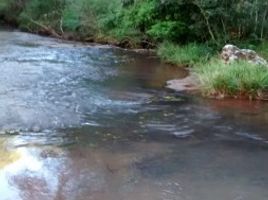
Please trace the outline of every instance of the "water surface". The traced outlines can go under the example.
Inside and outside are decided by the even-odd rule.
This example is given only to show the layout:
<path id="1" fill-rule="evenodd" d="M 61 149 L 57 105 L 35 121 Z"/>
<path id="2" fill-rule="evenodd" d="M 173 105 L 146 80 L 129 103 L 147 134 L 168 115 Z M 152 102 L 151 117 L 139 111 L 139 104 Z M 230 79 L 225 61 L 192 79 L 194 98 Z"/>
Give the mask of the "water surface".
<path id="1" fill-rule="evenodd" d="M 10 32 L 0 31 L 0 156 L 0 200 L 149 200 L 268 200 L 268 162 L 267 158 L 268 154 L 268 105 L 262 102 L 232 101 L 221 101 L 207 100 L 182 93 L 175 93 L 164 88 L 165 81 L 174 78 L 183 78 L 188 74 L 185 70 L 163 64 L 152 54 L 141 54 L 107 46 L 90 45 L 56 40 L 19 32 Z"/>

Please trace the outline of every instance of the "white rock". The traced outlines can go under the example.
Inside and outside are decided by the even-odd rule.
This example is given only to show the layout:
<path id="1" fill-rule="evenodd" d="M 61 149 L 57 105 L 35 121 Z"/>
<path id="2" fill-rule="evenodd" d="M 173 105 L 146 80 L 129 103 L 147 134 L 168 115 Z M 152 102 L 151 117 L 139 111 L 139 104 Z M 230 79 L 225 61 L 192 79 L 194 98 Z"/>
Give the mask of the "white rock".
<path id="1" fill-rule="evenodd" d="M 248 49 L 240 49 L 234 45 L 228 44 L 223 47 L 221 55 L 221 59 L 224 60 L 225 63 L 229 63 L 240 60 L 245 60 L 249 62 L 250 63 L 260 65 L 267 65 L 268 67 L 268 64 L 266 60 L 258 55 L 255 51 Z"/>

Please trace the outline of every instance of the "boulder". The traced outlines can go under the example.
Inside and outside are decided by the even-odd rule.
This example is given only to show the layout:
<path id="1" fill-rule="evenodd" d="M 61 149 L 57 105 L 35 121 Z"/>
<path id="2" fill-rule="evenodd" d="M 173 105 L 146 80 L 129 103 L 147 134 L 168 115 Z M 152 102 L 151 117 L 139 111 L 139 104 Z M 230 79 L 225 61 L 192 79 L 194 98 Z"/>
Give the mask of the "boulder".
<path id="1" fill-rule="evenodd" d="M 260 65 L 268 65 L 268 62 L 263 58 L 258 55 L 255 51 L 248 49 L 240 49 L 236 46 L 234 45 L 228 44 L 223 47 L 221 55 L 220 55 L 222 60 L 227 64 L 235 61 L 244 60 L 248 61 L 250 63 Z"/>

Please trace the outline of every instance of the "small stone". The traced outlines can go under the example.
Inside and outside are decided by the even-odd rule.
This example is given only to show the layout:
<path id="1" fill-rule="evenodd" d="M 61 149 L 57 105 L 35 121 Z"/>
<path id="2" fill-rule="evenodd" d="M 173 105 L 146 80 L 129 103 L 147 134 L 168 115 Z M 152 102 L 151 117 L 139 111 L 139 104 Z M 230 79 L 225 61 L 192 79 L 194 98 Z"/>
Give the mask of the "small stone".
<path id="1" fill-rule="evenodd" d="M 197 78 L 192 75 L 182 79 L 176 79 L 167 81 L 167 85 L 166 87 L 173 90 L 180 92 L 186 91 L 187 92 L 193 92 L 198 90 L 198 85 Z"/>

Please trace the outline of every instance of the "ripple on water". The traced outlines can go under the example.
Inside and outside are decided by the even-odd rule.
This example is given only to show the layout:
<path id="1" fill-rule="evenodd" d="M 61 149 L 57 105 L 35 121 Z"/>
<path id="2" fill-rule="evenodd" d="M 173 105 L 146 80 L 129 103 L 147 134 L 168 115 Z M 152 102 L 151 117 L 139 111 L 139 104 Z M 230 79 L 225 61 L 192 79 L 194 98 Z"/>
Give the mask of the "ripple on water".
<path id="1" fill-rule="evenodd" d="M 66 43 L 64 44 L 54 39 L 50 39 L 32 35 L 14 32 L 6 34 L 2 32 L 0 45 L 2 46 L 0 60 L 2 61 L 0 67 L 1 72 L 0 77 L 0 128 L 4 131 L 28 131 L 39 132 L 45 129 L 53 129 L 79 125 L 87 122 L 86 117 L 102 110 L 110 110 L 113 112 L 123 112 L 127 109 L 131 110 L 131 107 L 138 105 L 140 102 L 139 98 L 121 100 L 111 99 L 108 95 L 108 89 L 103 88 L 100 83 L 118 74 L 117 67 L 120 63 L 125 62 L 129 58 L 113 50 L 102 48 L 96 48 L 79 44 L 75 45 Z"/>
<path id="2" fill-rule="evenodd" d="M 263 142 L 267 136 L 267 107 L 261 106 L 262 112 L 254 112 L 255 115 L 236 112 L 236 105 L 228 112 L 218 110 L 211 106 L 177 94 L 155 90 L 162 88 L 166 78 L 179 72 L 172 69 L 166 74 L 161 65 L 146 59 L 135 59 L 132 54 L 127 55 L 113 49 L 94 48 L 76 43 L 60 42 L 56 40 L 22 33 L 0 33 L 0 71 L 0 128 L 10 136 L 0 135 L 0 199 L 9 200 L 20 199 L 57 200 L 108 200 L 124 199 L 131 200 L 198 200 L 202 199 L 211 200 L 241 199 L 245 200 L 268 199 L 267 154 L 267 144 Z"/>

